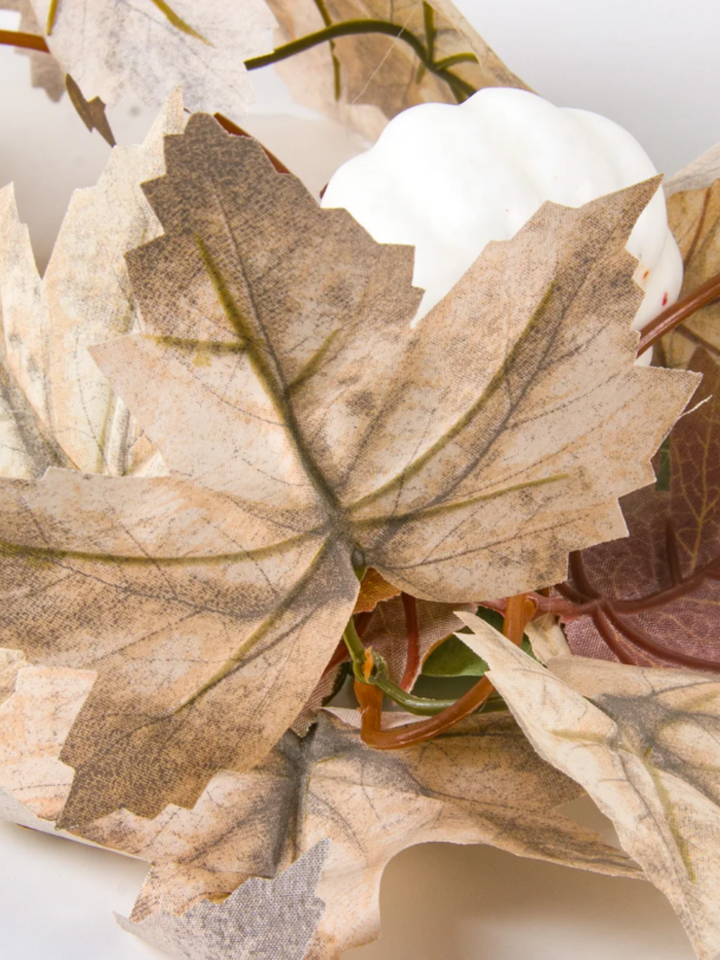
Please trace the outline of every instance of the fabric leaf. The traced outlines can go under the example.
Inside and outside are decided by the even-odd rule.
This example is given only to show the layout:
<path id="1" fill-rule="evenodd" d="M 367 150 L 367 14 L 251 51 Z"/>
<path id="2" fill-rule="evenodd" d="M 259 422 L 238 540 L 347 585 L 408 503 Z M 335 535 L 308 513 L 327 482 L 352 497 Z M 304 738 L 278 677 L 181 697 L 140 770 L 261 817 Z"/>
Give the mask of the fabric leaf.
<path id="1" fill-rule="evenodd" d="M 163 173 L 163 136 L 181 131 L 184 123 L 182 98 L 176 90 L 148 134 L 143 146 L 115 147 L 97 186 L 74 191 L 43 279 L 38 276 L 27 227 L 19 222 L 12 184 L 0 190 L 0 296 L 3 333 L 0 360 L 0 474 L 28 479 L 41 476 L 49 466 L 74 466 L 85 472 L 120 474 L 139 468 L 153 452 L 87 352 L 89 344 L 139 328 L 140 321 L 128 279 L 123 254 L 138 244 L 158 234 L 160 228 L 140 189 L 140 181 Z"/>
<path id="2" fill-rule="evenodd" d="M 228 136 L 210 116 L 194 116 L 183 135 L 166 139 L 167 175 L 143 187 L 165 233 L 128 255 L 129 272 L 144 331 L 92 348 L 91 355 L 159 451 L 171 475 L 154 477 L 83 477 L 55 468 L 40 480 L 0 483 L 1 641 L 22 648 L 30 662 L 98 671 L 98 679 L 63 748 L 62 760 L 77 771 L 60 826 L 73 827 L 124 806 L 141 816 L 154 817 L 169 803 L 192 807 L 217 769 L 248 769 L 258 763 L 298 715 L 330 659 L 359 595 L 355 567 L 372 565 L 388 581 L 417 597 L 448 603 L 510 595 L 562 579 L 569 551 L 625 532 L 616 497 L 653 478 L 649 459 L 696 386 L 695 374 L 634 366 L 637 337 L 629 327 L 641 293 L 631 280 L 636 261 L 624 250 L 632 226 L 658 185 L 652 180 L 575 210 L 547 204 L 513 240 L 489 246 L 452 292 L 414 330 L 409 327 L 421 293 L 411 286 L 412 250 L 377 244 L 343 210 L 322 210 L 293 176 L 278 173 L 255 141 Z"/>
<path id="3" fill-rule="evenodd" d="M 576 654 L 654 666 L 683 665 L 700 669 L 716 669 L 720 661 L 720 367 L 704 349 L 698 348 L 689 362 L 689 368 L 704 376 L 693 401 L 694 408 L 678 421 L 669 437 L 670 491 L 649 487 L 624 497 L 621 503 L 631 536 L 591 548 L 573 557 L 569 582 L 558 587 L 561 594 L 595 608 L 568 623 L 566 629 L 571 648 Z"/>
<path id="4" fill-rule="evenodd" d="M 688 294 L 720 272 L 720 149 L 716 146 L 671 179 L 666 186 L 668 221 L 680 248 L 684 263 L 684 277 L 681 296 Z M 662 348 L 667 362 L 672 366 L 686 367 L 697 346 L 705 347 L 720 363 L 720 305 L 715 301 L 695 313 L 663 338 Z"/>
<path id="5" fill-rule="evenodd" d="M 720 949 L 720 845 L 720 794 L 717 777 L 720 738 L 719 681 L 712 675 L 687 671 L 641 668 L 571 657 L 550 660 L 547 669 L 534 662 L 477 617 L 461 614 L 477 635 L 465 639 L 490 665 L 489 675 L 540 755 L 582 785 L 605 814 L 612 819 L 624 850 L 640 864 L 648 878 L 664 893 L 676 911 L 700 959 L 712 960 Z"/>
<path id="6" fill-rule="evenodd" d="M 255 960 L 278 960 L 281 949 L 297 946 L 292 930 L 304 941 L 311 934 L 306 958 L 335 960 L 345 951 L 377 937 L 379 925 L 379 888 L 384 867 L 401 850 L 422 842 L 487 843 L 513 853 L 612 875 L 636 877 L 639 870 L 625 855 L 561 814 L 557 808 L 583 794 L 575 783 L 539 759 L 509 714 L 473 717 L 446 737 L 408 750 L 385 753 L 364 746 L 355 727 L 325 713 L 304 741 L 289 732 L 258 767 L 244 773 L 225 770 L 215 775 L 191 810 L 170 806 L 152 821 L 121 810 L 81 828 L 78 837 L 152 863 L 130 919 L 122 925 L 176 956 L 204 956 L 206 937 L 214 947 L 214 958 L 249 955 Z M 90 691 L 93 679 L 84 671 L 27 667 L 19 670 L 18 691 L 0 707 L 5 735 L 0 740 L 0 788 L 33 825 L 52 825 L 36 816 L 60 810 L 70 789 L 71 772 L 57 758 L 79 703 Z M 37 761 L 17 763 L 17 757 L 31 757 Z M 55 709 L 55 723 L 45 722 Z"/>

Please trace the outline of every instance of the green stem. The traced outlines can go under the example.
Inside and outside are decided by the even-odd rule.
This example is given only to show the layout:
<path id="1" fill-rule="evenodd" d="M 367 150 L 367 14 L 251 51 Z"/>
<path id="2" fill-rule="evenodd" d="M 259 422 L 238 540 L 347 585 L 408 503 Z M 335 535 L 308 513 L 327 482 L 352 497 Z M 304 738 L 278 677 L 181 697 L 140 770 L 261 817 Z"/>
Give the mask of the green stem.
<path id="1" fill-rule="evenodd" d="M 434 62 L 435 48 L 435 43 L 437 32 L 434 17 L 434 10 L 428 2 L 423 2 L 423 14 L 427 51 L 428 58 Z"/>
<path id="2" fill-rule="evenodd" d="M 416 696 L 403 690 L 388 677 L 385 671 L 384 665 L 376 664 L 376 668 L 370 676 L 366 678 L 363 669 L 367 652 L 357 632 L 353 619 L 351 618 L 343 634 L 343 638 L 350 654 L 353 665 L 354 676 L 360 682 L 376 686 L 385 694 L 409 712 L 420 716 L 433 716 L 441 712 L 454 704 L 455 700 L 436 700 Z"/>
<path id="3" fill-rule="evenodd" d="M 333 24 L 321 30 L 297 39 L 279 47 L 271 53 L 246 60 L 245 65 L 249 71 L 280 62 L 323 43 L 347 36 L 375 34 L 387 35 L 405 42 L 410 46 L 426 68 L 449 85 L 457 99 L 464 99 L 477 91 L 473 86 L 450 72 L 445 66 L 438 66 L 430 55 L 421 40 L 405 27 L 388 21 L 368 19 Z"/>
<path id="4" fill-rule="evenodd" d="M 339 101 L 341 97 L 342 88 L 341 65 L 335 51 L 335 42 L 331 40 L 329 44 L 333 69 L 334 89 L 335 100 Z M 315 4 L 321 16 L 326 27 L 332 26 L 333 22 L 325 3 L 324 0 L 315 0 Z"/>
<path id="5" fill-rule="evenodd" d="M 54 27 L 59 0 L 51 0 L 51 2 L 48 11 L 46 25 L 46 35 L 50 36 Z"/>

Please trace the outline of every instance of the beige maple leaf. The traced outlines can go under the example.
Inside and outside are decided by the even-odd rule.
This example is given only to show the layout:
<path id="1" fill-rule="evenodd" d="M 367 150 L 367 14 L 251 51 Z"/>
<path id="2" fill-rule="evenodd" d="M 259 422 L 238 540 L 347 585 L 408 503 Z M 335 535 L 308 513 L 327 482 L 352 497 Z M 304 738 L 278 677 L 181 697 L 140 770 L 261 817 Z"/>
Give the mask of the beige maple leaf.
<path id="1" fill-rule="evenodd" d="M 64 74 L 57 62 L 52 56 L 40 51 L 16 48 L 17 53 L 27 57 L 30 62 L 32 86 L 44 89 L 51 100 L 59 102 L 65 91 Z M 39 36 L 42 32 L 30 0 L 0 0 L 0 8 L 20 13 L 19 31 Z"/>
<path id="2" fill-rule="evenodd" d="M 412 249 L 377 244 L 344 210 L 322 210 L 294 177 L 277 173 L 257 142 L 227 135 L 211 117 L 195 116 L 183 135 L 166 140 L 167 175 L 144 186 L 165 233 L 128 256 L 129 269 L 144 331 L 94 348 L 91 354 L 158 449 L 171 475 L 136 477 L 85 476 L 55 467 L 41 479 L 0 483 L 1 641 L 24 650 L 30 662 L 98 671 L 98 679 L 62 750 L 76 777 L 60 825 L 70 827 L 122 807 L 153 817 L 169 803 L 192 807 L 217 769 L 248 769 L 265 755 L 305 704 L 339 640 L 359 594 L 354 566 L 368 564 L 413 596 L 447 602 L 512 594 L 563 579 L 570 551 L 626 532 L 616 497 L 653 479 L 649 458 L 695 389 L 695 374 L 633 366 L 637 337 L 629 327 L 641 295 L 632 278 L 636 263 L 624 248 L 632 226 L 658 185 L 650 181 L 575 210 L 547 204 L 513 240 L 489 245 L 463 279 L 414 331 L 410 326 L 421 292 L 411 287 Z"/>
<path id="3" fill-rule="evenodd" d="M 163 173 L 163 136 L 182 131 L 184 120 L 181 93 L 174 92 L 142 145 L 115 148 L 97 185 L 74 192 L 43 278 L 38 273 L 27 227 L 19 221 L 12 184 L 0 190 L 0 304 L 2 308 L 0 348 L 0 475 L 22 478 L 40 477 L 49 466 L 73 466 L 85 472 L 119 474 L 138 469 L 152 453 L 152 447 L 133 423 L 126 408 L 115 397 L 85 349 L 92 343 L 140 328 L 139 315 L 131 291 L 124 258 L 125 252 L 160 233 L 160 227 L 140 188 L 141 181 Z"/>
<path id="4" fill-rule="evenodd" d="M 720 683 L 715 675 L 689 671 L 635 667 L 569 656 L 550 658 L 546 669 L 507 642 L 498 632 L 475 616 L 458 614 L 476 633 L 460 637 L 490 664 L 489 676 L 508 704 L 539 755 L 582 785 L 615 826 L 623 848 L 640 864 L 648 878 L 664 893 L 676 911 L 700 959 L 711 960 L 720 950 L 720 777 Z"/>
<path id="5" fill-rule="evenodd" d="M 161 105 L 175 86 L 181 85 L 189 109 L 226 112 L 235 115 L 243 113 L 254 97 L 243 61 L 268 51 L 275 19 L 263 0 L 206 0 L 201 5 L 189 0 L 138 0 L 132 3 L 114 0 L 29 0 L 52 56 L 63 76 L 70 73 L 87 97 L 98 97 L 111 106 L 133 94 L 149 106 Z"/>
<path id="6" fill-rule="evenodd" d="M 277 960 L 288 945 L 288 923 L 276 915 L 277 898 L 291 908 L 283 889 L 302 876 L 293 910 L 307 952 L 299 957 L 333 960 L 346 950 L 375 938 L 379 928 L 379 888 L 384 867 L 401 850 L 422 842 L 486 843 L 519 855 L 617 876 L 638 876 L 638 869 L 622 852 L 603 843 L 593 832 L 566 818 L 557 808 L 582 795 L 582 788 L 539 758 L 510 715 L 477 716 L 435 742 L 388 754 L 364 746 L 356 728 L 325 713 L 304 741 L 289 732 L 258 767 L 244 773 L 227 770 L 216 774 L 191 810 L 170 806 L 152 821 L 121 810 L 86 825 L 74 836 L 149 862 L 151 867 L 126 928 L 175 955 L 197 958 L 212 947 L 214 960 L 234 956 L 231 949 L 244 950 L 256 960 Z M 17 688 L 0 707 L 0 815 L 46 831 L 62 810 L 71 788 L 72 772 L 58 757 L 93 681 L 92 671 L 27 666 L 10 650 L 4 655 L 16 662 Z M 258 940 L 257 923 L 264 925 L 267 941 Z M 258 913 L 257 896 L 263 897 L 268 910 Z"/>
<path id="7" fill-rule="evenodd" d="M 684 264 L 684 278 L 681 296 L 687 295 L 720 272 L 720 145 L 716 145 L 669 180 L 666 186 L 668 221 L 680 248 Z M 686 367 L 698 346 L 704 346 L 716 359 L 720 361 L 720 305 L 715 301 L 695 313 L 663 338 L 662 345 L 666 361 L 670 366 Z"/>
<path id="8" fill-rule="evenodd" d="M 349 34 L 315 46 L 281 61 L 276 68 L 297 100 L 353 128 L 374 142 L 387 122 L 404 109 L 425 102 L 456 103 L 470 92 L 489 86 L 527 87 L 506 67 L 449 0 L 419 3 L 414 0 L 341 0 L 267 0 L 281 27 L 276 36 L 277 47 L 340 24 L 360 25 L 363 21 L 384 24 L 387 31 Z M 424 67 L 417 50 L 424 49 L 441 68 L 434 72 Z"/>

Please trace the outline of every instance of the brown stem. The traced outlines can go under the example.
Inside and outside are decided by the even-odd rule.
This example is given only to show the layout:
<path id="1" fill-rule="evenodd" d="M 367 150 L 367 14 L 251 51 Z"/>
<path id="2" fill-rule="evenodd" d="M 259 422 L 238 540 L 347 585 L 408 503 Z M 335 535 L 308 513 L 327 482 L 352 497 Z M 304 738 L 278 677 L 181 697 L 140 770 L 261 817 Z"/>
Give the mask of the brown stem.
<path id="1" fill-rule="evenodd" d="M 707 305 L 720 296 L 720 274 L 717 274 L 690 293 L 662 312 L 642 328 L 637 353 L 641 354 L 651 347 L 667 333 L 692 315 L 696 311 Z"/>
<path id="2" fill-rule="evenodd" d="M 251 134 L 220 113 L 215 113 L 214 116 L 218 122 L 227 132 L 237 136 L 253 138 Z M 286 174 L 291 172 L 274 154 L 261 144 L 260 144 L 266 155 L 278 172 Z"/>
<path id="3" fill-rule="evenodd" d="M 618 631 L 634 646 L 645 653 L 680 667 L 716 672 L 720 672 L 720 664 L 714 661 L 684 653 L 668 647 L 654 639 L 641 627 L 628 623 L 626 617 L 655 609 L 690 592 L 708 578 L 714 578 L 720 562 L 718 558 L 698 570 L 690 578 L 682 579 L 674 531 L 670 525 L 666 534 L 666 544 L 673 585 L 648 597 L 625 601 L 604 597 L 590 584 L 580 553 L 572 553 L 570 559 L 570 570 L 573 581 L 578 590 L 574 590 L 564 583 L 556 589 L 570 598 L 571 605 L 575 607 L 575 615 L 583 606 L 587 609 L 600 637 L 622 663 L 635 663 L 617 642 L 614 630 Z M 564 606 L 568 600 L 557 602 L 549 601 L 546 612 L 564 614 Z M 575 604 L 575 597 L 585 602 Z"/>
<path id="4" fill-rule="evenodd" d="M 381 730 L 382 714 L 382 692 L 376 687 L 355 681 L 355 693 L 358 699 L 361 715 L 361 735 L 364 742 L 377 749 L 396 749 L 412 746 L 426 741 L 448 730 L 482 706 L 495 690 L 488 678 L 484 677 L 453 705 L 435 716 L 422 721 L 386 731 Z M 514 643 L 519 646 L 522 642 L 525 627 L 535 614 L 536 602 L 525 594 L 508 599 L 503 629 L 503 633 Z"/>
<path id="5" fill-rule="evenodd" d="M 13 31 L 4 30 L 0 30 L 0 44 L 4 45 L 8 45 L 49 53 L 49 49 L 43 37 L 39 35 Z"/>
<path id="6" fill-rule="evenodd" d="M 404 612 L 407 635 L 407 655 L 405 669 L 400 684 L 402 690 L 409 691 L 413 685 L 420 667 L 419 630 L 417 604 L 415 598 L 402 591 L 401 598 Z"/>

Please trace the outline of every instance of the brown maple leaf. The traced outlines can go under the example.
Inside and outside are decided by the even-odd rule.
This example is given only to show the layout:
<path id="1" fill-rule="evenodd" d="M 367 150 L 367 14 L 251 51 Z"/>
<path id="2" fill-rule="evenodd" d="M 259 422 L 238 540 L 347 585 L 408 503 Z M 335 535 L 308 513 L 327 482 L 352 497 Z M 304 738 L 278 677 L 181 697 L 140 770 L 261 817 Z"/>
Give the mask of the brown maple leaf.
<path id="1" fill-rule="evenodd" d="M 566 628 L 570 646 L 576 654 L 620 659 L 624 662 L 666 666 L 670 664 L 716 669 L 720 668 L 720 366 L 700 347 L 688 367 L 704 376 L 693 402 L 701 405 L 678 420 L 670 436 L 670 491 L 649 487 L 626 496 L 621 502 L 630 537 L 593 547 L 571 558 L 571 580 L 557 589 L 575 603 L 589 605 L 589 611 L 579 619 L 571 619 Z"/>
<path id="2" fill-rule="evenodd" d="M 457 103 L 480 88 L 492 86 L 528 87 L 511 73 L 449 0 L 420 3 L 409 0 L 267 0 L 280 25 L 277 39 L 278 47 L 330 28 L 341 32 L 345 23 L 352 29 L 367 23 L 366 32 L 346 33 L 282 60 L 276 68 L 297 100 L 347 124 L 374 141 L 388 121 L 408 107 L 427 102 Z M 271 55 L 258 58 L 258 62 L 274 59 Z M 435 64 L 431 70 L 422 60 Z"/>
<path id="3" fill-rule="evenodd" d="M 167 175 L 144 186 L 166 233 L 129 256 L 130 276 L 145 331 L 93 348 L 92 355 L 161 453 L 170 475 L 105 477 L 52 468 L 42 479 L 0 483 L 0 638 L 36 663 L 97 671 L 97 680 L 63 747 L 62 760 L 76 771 L 61 826 L 74 826 L 122 807 L 153 817 L 171 803 L 192 807 L 216 770 L 254 767 L 291 724 L 323 672 L 353 610 L 359 590 L 354 565 L 373 565 L 387 580 L 416 596 L 448 603 L 516 593 L 563 578 L 568 552 L 625 532 L 616 497 L 654 477 L 649 459 L 695 388 L 695 374 L 634 366 L 637 337 L 629 327 L 641 294 L 631 279 L 637 263 L 625 250 L 628 234 L 656 188 L 654 180 L 572 210 L 547 203 L 512 241 L 490 245 L 451 293 L 414 330 L 409 327 L 421 293 L 412 287 L 412 249 L 377 244 L 344 210 L 322 210 L 294 177 L 277 173 L 256 142 L 227 135 L 211 117 L 195 116 L 183 135 L 166 139 Z"/>
<path id="4" fill-rule="evenodd" d="M 399 851 L 422 842 L 486 843 L 516 854 L 617 876 L 638 876 L 637 867 L 620 851 L 603 843 L 593 832 L 565 817 L 558 808 L 582 795 L 582 789 L 540 759 L 510 715 L 477 716 L 432 743 L 399 752 L 382 753 L 365 746 L 354 726 L 323 712 L 314 730 L 303 740 L 288 732 L 263 762 L 249 772 L 219 771 L 190 810 L 171 805 L 152 821 L 121 810 L 83 827 L 77 836 L 152 864 L 126 928 L 171 952 L 182 945 L 187 956 L 230 958 L 229 947 L 253 950 L 253 960 L 279 960 L 277 951 L 287 936 L 287 914 L 283 929 L 275 928 L 272 898 L 258 918 L 253 892 L 280 897 L 293 875 L 306 878 L 292 907 L 298 932 L 308 952 L 293 956 L 335 960 L 343 951 L 376 938 L 379 927 L 379 886 L 385 866 Z M 59 758 L 62 745 L 92 688 L 93 672 L 28 666 L 15 658 L 16 690 L 0 706 L 0 815 L 48 831 L 71 790 L 72 772 Z M 266 945 L 252 940 L 258 919 L 266 924 Z M 397 723 L 411 719 L 399 713 Z"/>

